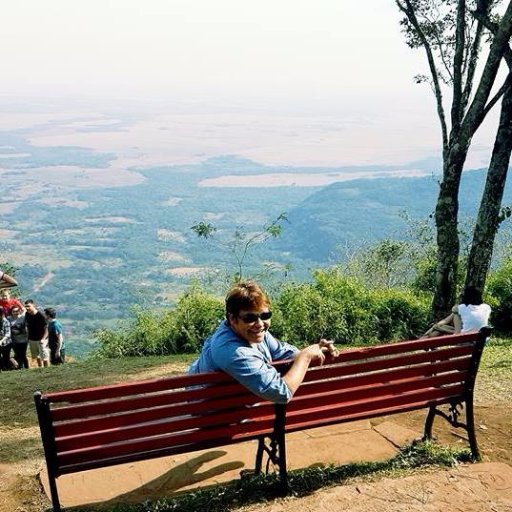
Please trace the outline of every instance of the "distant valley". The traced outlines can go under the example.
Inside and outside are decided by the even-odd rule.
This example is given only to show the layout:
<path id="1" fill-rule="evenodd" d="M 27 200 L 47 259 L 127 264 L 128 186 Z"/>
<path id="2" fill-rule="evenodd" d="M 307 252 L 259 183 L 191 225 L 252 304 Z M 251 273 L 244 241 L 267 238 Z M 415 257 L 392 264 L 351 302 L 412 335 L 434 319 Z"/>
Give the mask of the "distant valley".
<path id="1" fill-rule="evenodd" d="M 251 251 L 246 263 L 249 270 L 258 268 L 262 262 L 271 262 L 288 267 L 288 279 L 305 279 L 311 268 L 340 261 L 347 243 L 353 248 L 387 237 L 401 238 L 406 226 L 400 215 L 404 210 L 413 218 L 425 219 L 432 211 L 435 203 L 439 165 L 437 161 L 415 162 L 400 166 L 302 167 L 267 166 L 244 158 L 230 155 L 205 159 L 197 163 L 175 165 L 120 168 L 115 154 L 81 147 L 45 147 L 32 145 L 28 136 L 22 131 L 0 133 L 0 177 L 2 184 L 0 239 L 0 259 L 17 265 L 23 298 L 33 297 L 41 304 L 57 307 L 67 331 L 71 352 L 78 354 L 89 351 L 92 329 L 115 325 L 119 318 L 126 318 L 134 304 L 160 309 L 167 307 L 187 288 L 192 278 L 210 279 L 224 271 L 234 271 L 234 261 L 228 249 L 198 238 L 190 228 L 202 220 L 216 227 L 215 238 L 228 242 L 237 228 L 249 233 L 256 232 L 282 212 L 286 212 L 288 219 L 281 237 Z M 461 211 L 463 216 L 473 216 L 483 186 L 484 172 L 474 171 L 464 173 Z M 504 202 L 510 205 L 512 197 L 509 186 Z"/>

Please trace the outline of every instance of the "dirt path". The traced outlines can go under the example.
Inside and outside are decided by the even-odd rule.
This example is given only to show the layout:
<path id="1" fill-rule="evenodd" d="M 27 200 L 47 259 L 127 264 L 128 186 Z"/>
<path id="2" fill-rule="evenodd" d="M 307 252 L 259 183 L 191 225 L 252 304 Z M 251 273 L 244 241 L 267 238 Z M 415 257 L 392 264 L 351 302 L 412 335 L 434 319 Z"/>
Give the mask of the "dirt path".
<path id="1" fill-rule="evenodd" d="M 319 491 L 303 498 L 278 500 L 270 504 L 242 508 L 244 512 L 295 512 L 299 507 L 302 512 L 324 512 L 339 511 L 362 512 L 439 512 L 443 511 L 468 512 L 512 512 L 512 467 L 503 463 L 467 464 L 448 470 L 422 472 L 400 479 L 384 478 L 375 482 L 362 482 L 350 485 L 341 485 Z"/>
<path id="2" fill-rule="evenodd" d="M 512 405 L 501 402 L 477 406 L 475 412 L 477 435 L 483 462 L 461 466 L 447 470 L 425 470 L 401 479 L 384 478 L 373 482 L 364 481 L 320 490 L 309 496 L 298 499 L 288 498 L 267 504 L 244 507 L 242 512 L 295 512 L 299 507 L 302 512 L 329 512 L 333 511 L 370 512 L 441 512 L 449 510 L 455 512 L 512 512 Z M 455 429 L 445 427 L 443 420 L 436 420 L 433 433 L 442 444 L 465 446 L 466 442 Z M 425 418 L 423 410 L 392 417 L 393 422 L 420 432 Z M 379 418 L 376 423 L 384 420 Z"/>
<path id="3" fill-rule="evenodd" d="M 46 274 L 41 281 L 34 289 L 34 293 L 38 292 L 53 278 L 55 274 L 52 272 L 50 272 Z"/>
<path id="4" fill-rule="evenodd" d="M 352 512 L 434 512 L 448 510 L 464 512 L 512 512 L 512 405 L 499 403 L 476 407 L 477 436 L 483 457 L 483 463 L 457 467 L 449 470 L 425 470 L 401 479 L 379 479 L 362 481 L 320 490 L 311 495 L 300 499 L 300 507 L 303 512 L 315 511 L 348 510 Z M 43 463 L 38 450 L 34 458 L 14 464 L 0 464 L 0 512 L 42 512 L 48 509 L 49 503 L 43 492 L 36 476 Z M 243 508 L 244 512 L 291 512 L 299 506 L 297 499 L 289 498 L 274 502 Z M 447 428 L 444 421 L 439 419 L 434 426 L 434 432 L 443 444 L 466 446 L 466 443 L 454 429 Z M 393 422 L 421 432 L 425 415 L 423 410 L 391 417 Z M 27 432 L 3 431 L 0 427 L 2 438 L 10 437 L 25 444 L 38 435 L 36 428 L 25 429 Z M 387 420 L 379 418 L 372 422 L 376 424 Z"/>

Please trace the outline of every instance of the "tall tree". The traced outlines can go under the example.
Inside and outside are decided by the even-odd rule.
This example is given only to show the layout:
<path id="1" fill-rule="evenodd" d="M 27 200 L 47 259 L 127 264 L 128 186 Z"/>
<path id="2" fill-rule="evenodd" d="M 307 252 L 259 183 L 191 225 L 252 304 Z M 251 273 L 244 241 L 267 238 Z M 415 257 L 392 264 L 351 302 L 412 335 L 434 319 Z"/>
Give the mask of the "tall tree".
<path id="1" fill-rule="evenodd" d="M 437 257 L 436 288 L 433 301 L 433 314 L 437 317 L 444 315 L 455 301 L 457 268 L 460 248 L 458 233 L 459 190 L 462 173 L 472 138 L 491 109 L 503 96 L 509 83 L 505 81 L 492 98 L 491 93 L 504 55 L 509 49 L 509 42 L 512 32 L 512 1 L 508 2 L 504 14 L 495 22 L 496 30 L 491 32 L 487 29 L 485 20 L 495 16 L 494 9 L 502 2 L 489 0 L 394 0 L 404 16 L 401 23 L 408 45 L 413 48 L 424 48 L 431 76 L 416 76 L 418 82 L 428 82 L 434 92 L 442 139 L 443 173 L 435 213 L 438 253 Z M 477 80 L 477 66 L 482 58 L 481 46 L 489 41 L 487 56 L 481 66 L 482 70 Z M 446 114 L 443 93 L 448 88 L 451 98 L 450 115 Z"/>
<path id="2" fill-rule="evenodd" d="M 512 51 L 509 47 L 505 52 L 504 57 L 509 69 L 509 74 L 505 82 L 499 123 L 485 185 L 475 226 L 471 248 L 469 255 L 465 285 L 483 290 L 491 263 L 495 237 L 500 223 L 512 214 L 511 207 L 502 208 L 502 201 L 512 150 Z M 491 32 L 495 33 L 497 29 L 496 24 L 477 13 L 476 15 Z"/>

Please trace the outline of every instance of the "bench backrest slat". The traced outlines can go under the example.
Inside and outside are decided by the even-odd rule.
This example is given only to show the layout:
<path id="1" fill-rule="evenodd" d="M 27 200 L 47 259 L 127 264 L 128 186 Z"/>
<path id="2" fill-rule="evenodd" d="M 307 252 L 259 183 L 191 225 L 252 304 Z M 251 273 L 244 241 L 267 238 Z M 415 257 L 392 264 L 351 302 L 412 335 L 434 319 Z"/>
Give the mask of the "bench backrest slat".
<path id="1" fill-rule="evenodd" d="M 115 412 L 130 411 L 152 407 L 156 407 L 197 400 L 205 400 L 212 397 L 250 395 L 247 389 L 230 377 L 230 381 L 226 384 L 184 389 L 162 389 L 155 393 L 148 393 L 144 394 L 137 389 L 120 396 L 103 398 L 99 401 L 83 402 L 76 405 L 75 401 L 72 405 L 61 405 L 52 408 L 52 421 L 60 421 L 113 413 L 112 404 L 116 403 Z M 47 398 L 52 401 L 52 395 Z"/>
<path id="2" fill-rule="evenodd" d="M 120 397 L 136 394 L 153 393 L 175 389 L 207 385 L 223 384 L 234 382 L 233 378 L 226 374 L 221 372 L 212 372 L 208 373 L 191 375 L 185 375 L 138 381 L 129 383 L 118 384 L 57 392 L 46 393 L 45 397 L 53 403 L 63 402 L 72 403 L 76 403 Z"/>
<path id="3" fill-rule="evenodd" d="M 346 359 L 341 364 L 337 359 L 332 365 L 324 366 L 318 366 L 313 368 L 307 372 L 304 382 L 308 382 L 332 378 L 343 375 L 350 375 L 373 372 L 380 370 L 390 371 L 396 368 L 402 368 L 417 364 L 448 360 L 460 357 L 469 356 L 473 353 L 471 345 L 452 347 L 436 350 L 422 351 L 410 353 L 403 355 L 380 356 L 379 358 L 373 357 L 361 361 L 359 357 L 355 363 Z M 372 352 L 368 353 L 373 356 Z"/>
<path id="4" fill-rule="evenodd" d="M 295 394 L 294 401 L 305 395 L 317 393 L 319 389 L 324 389 L 324 382 L 328 379 L 329 387 L 335 388 L 334 382 L 330 381 L 336 381 L 339 388 L 344 389 L 351 387 L 355 387 L 364 384 L 380 384 L 396 380 L 430 375 L 455 371 L 464 371 L 469 369 L 471 358 L 467 357 L 465 358 L 460 358 L 455 361 L 443 361 L 412 366 L 405 368 L 400 368 L 387 371 L 380 371 L 369 373 L 362 373 L 352 376 L 336 375 L 327 368 L 323 374 L 326 378 L 323 380 L 317 380 L 305 383 L 301 385 Z"/>
<path id="5" fill-rule="evenodd" d="M 464 385 L 459 385 L 442 388 L 435 388 L 397 395 L 357 402 L 353 402 L 335 406 L 331 405 L 318 408 L 314 410 L 288 412 L 286 422 L 286 433 L 316 426 L 352 421 L 355 417 L 360 418 L 367 418 L 422 408 L 449 402 L 453 399 L 461 396 L 464 391 Z"/>
<path id="6" fill-rule="evenodd" d="M 219 398 L 207 400 L 193 401 L 141 409 L 108 414 L 104 412 L 100 415 L 78 419 L 73 419 L 55 422 L 54 427 L 55 437 L 61 437 L 116 428 L 153 421 L 166 420 L 170 418 L 187 415 L 199 416 L 206 413 L 210 410 L 227 411 L 234 408 L 240 408 L 244 406 L 252 406 L 257 403 L 261 408 L 264 404 L 266 409 L 273 412 L 273 404 L 269 402 L 262 402 L 251 393 L 247 392 L 245 394 L 224 398 L 222 393 Z"/>
<path id="7" fill-rule="evenodd" d="M 228 411 L 218 411 L 197 416 L 190 415 L 178 417 L 169 416 L 159 421 L 155 421 L 91 432 L 86 432 L 76 435 L 60 437 L 55 438 L 58 453 L 96 445 L 101 445 L 124 441 L 140 439 L 162 434 L 178 434 L 195 428 L 218 427 L 239 423 L 245 421 L 273 420 L 274 414 L 273 405 L 260 407 L 251 407 L 246 410 L 242 408 L 235 408 Z"/>
<path id="8" fill-rule="evenodd" d="M 380 398 L 410 392 L 425 392 L 433 388 L 437 388 L 458 385 L 463 385 L 467 376 L 467 372 L 452 372 L 448 374 L 398 380 L 376 386 L 372 384 L 361 383 L 361 386 L 333 389 L 328 382 L 324 383 L 324 391 L 315 389 L 315 393 L 301 396 L 293 399 L 287 406 L 287 415 L 295 411 L 303 411 L 315 408 L 320 405 L 335 405 L 340 403 L 349 404 L 361 401 L 375 401 Z"/>
<path id="9" fill-rule="evenodd" d="M 364 347 L 350 348 L 343 350 L 337 358 L 337 362 L 344 362 L 361 360 L 370 357 L 379 357 L 418 351 L 427 351 L 444 347 L 449 346 L 467 345 L 468 344 L 472 345 L 478 333 L 470 333 L 468 334 L 462 334 L 414 340 L 376 345 Z"/>
<path id="10" fill-rule="evenodd" d="M 219 446 L 230 444 L 235 441 L 252 439 L 264 433 L 271 434 L 274 424 L 273 418 L 255 420 L 213 428 L 196 429 L 178 434 L 168 434 L 103 445 L 91 446 L 66 452 L 57 453 L 57 460 L 61 468 L 70 465 L 78 466 L 83 463 L 124 456 L 136 453 L 146 453 L 156 450 L 161 450 L 172 446 L 173 453 L 194 451 L 201 441 L 207 441 L 213 445 Z"/>
<path id="11" fill-rule="evenodd" d="M 372 400 L 382 396 L 387 396 L 391 394 L 400 394 L 407 391 L 416 390 L 420 391 L 426 389 L 457 384 L 463 384 L 467 377 L 468 373 L 464 371 L 460 372 L 457 371 L 438 375 L 404 378 L 386 382 L 381 382 L 378 386 L 361 380 L 356 385 L 346 386 L 340 381 L 336 384 L 329 381 L 318 384 L 312 393 L 294 398 L 288 405 L 286 411 L 290 412 L 294 410 L 308 408 L 310 404 L 315 404 L 318 400 L 327 399 L 332 403 L 340 402 L 338 403 L 352 402 L 353 400 L 364 399 Z"/>
<path id="12" fill-rule="evenodd" d="M 72 473 L 99 468 L 107 467 L 125 463 L 152 459 L 166 456 L 177 455 L 191 451 L 217 448 L 220 446 L 218 439 L 211 440 L 207 439 L 198 441 L 192 445 L 182 445 L 176 446 L 171 443 L 162 448 L 149 451 L 132 452 L 122 455 L 101 459 L 95 459 L 88 461 L 82 461 L 75 464 L 69 464 L 59 467 L 58 475 L 62 475 Z M 229 443 L 234 444 L 243 442 L 251 439 L 251 437 L 232 438 Z M 261 435 L 268 435 L 267 430 L 262 430 Z"/>
<path id="13" fill-rule="evenodd" d="M 305 380 L 287 407 L 286 422 L 286 432 L 319 425 L 349 421 L 358 418 L 367 418 L 375 415 L 388 414 L 425 407 L 462 398 L 468 389 L 467 383 L 472 377 L 472 370 L 475 335 L 473 334 L 410 341 L 380 346 L 367 347 L 342 352 L 334 364 L 312 368 L 307 373 Z"/>

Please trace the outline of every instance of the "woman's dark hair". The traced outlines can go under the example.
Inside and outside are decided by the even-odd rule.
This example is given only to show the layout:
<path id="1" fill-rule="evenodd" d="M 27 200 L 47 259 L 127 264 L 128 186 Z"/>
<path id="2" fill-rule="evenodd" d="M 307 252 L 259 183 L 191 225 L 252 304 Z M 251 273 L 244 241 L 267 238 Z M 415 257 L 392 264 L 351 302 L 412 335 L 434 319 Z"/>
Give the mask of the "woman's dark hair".
<path id="1" fill-rule="evenodd" d="M 478 305 L 483 304 L 482 293 L 477 287 L 469 286 L 464 289 L 464 291 L 462 295 L 461 302 L 466 305 Z"/>

